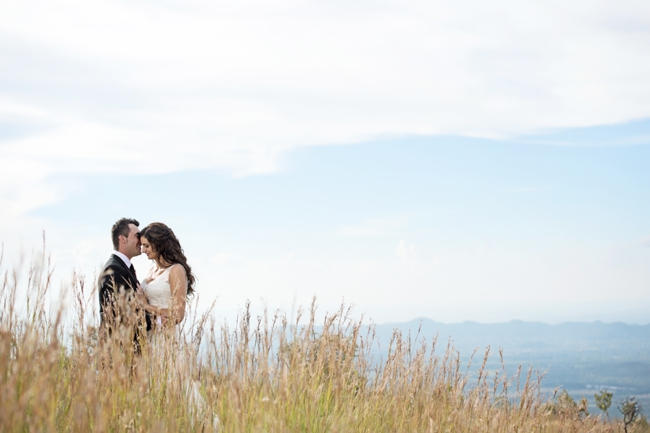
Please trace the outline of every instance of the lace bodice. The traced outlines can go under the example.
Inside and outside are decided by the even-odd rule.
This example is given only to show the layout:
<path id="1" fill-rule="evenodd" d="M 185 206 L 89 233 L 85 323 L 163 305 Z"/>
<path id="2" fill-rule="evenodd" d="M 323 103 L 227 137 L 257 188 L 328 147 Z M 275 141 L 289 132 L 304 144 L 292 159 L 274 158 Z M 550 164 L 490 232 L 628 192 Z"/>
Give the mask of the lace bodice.
<path id="1" fill-rule="evenodd" d="M 155 267 L 150 270 L 149 274 L 143 281 L 141 285 L 149 303 L 151 305 L 158 308 L 163 308 L 167 309 L 171 308 L 172 302 L 172 297 L 169 279 L 170 266 L 159 273 L 156 273 L 156 269 Z"/>

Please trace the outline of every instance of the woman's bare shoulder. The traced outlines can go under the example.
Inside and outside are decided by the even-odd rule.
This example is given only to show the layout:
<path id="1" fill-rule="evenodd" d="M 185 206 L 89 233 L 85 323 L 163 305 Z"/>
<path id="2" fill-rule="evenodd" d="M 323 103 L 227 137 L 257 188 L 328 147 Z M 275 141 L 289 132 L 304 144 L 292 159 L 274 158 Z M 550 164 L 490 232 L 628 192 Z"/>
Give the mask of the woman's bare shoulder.
<path id="1" fill-rule="evenodd" d="M 186 273 L 185 269 L 182 264 L 179 263 L 175 263 L 170 266 L 170 271 L 169 269 L 170 274 L 176 275 L 177 276 L 186 275 Z"/>

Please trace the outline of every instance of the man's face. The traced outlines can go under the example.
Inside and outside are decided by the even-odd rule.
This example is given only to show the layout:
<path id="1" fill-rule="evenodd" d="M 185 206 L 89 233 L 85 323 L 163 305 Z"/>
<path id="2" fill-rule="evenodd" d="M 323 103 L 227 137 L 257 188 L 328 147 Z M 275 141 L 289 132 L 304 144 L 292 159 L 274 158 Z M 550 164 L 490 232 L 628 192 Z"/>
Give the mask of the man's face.
<path id="1" fill-rule="evenodd" d="M 129 224 L 129 232 L 128 236 L 124 236 L 120 235 L 120 251 L 128 257 L 129 259 L 140 254 L 140 241 L 139 230 L 137 226 L 133 224 Z"/>

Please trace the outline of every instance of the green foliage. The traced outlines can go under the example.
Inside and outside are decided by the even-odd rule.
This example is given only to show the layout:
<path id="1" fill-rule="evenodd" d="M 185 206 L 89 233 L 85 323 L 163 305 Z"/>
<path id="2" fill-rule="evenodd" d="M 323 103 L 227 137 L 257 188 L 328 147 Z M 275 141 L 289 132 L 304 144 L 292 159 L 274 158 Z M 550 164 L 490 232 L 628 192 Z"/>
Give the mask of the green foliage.
<path id="1" fill-rule="evenodd" d="M 619 411 L 623 417 L 623 421 L 624 429 L 625 433 L 628 433 L 628 427 L 634 423 L 640 417 L 641 413 L 641 406 L 637 401 L 635 397 L 628 397 L 620 403 L 618 407 Z"/>
<path id="2" fill-rule="evenodd" d="M 565 418 L 578 419 L 582 419 L 588 416 L 588 401 L 584 398 L 578 403 L 572 398 L 566 389 L 562 389 L 559 393 L 556 392 L 552 401 L 547 402 L 544 407 L 546 413 Z"/>
<path id="3" fill-rule="evenodd" d="M 594 394 L 594 398 L 596 402 L 597 407 L 602 411 L 608 416 L 608 409 L 610 408 L 612 401 L 613 393 L 607 391 L 603 389 L 598 393 Z"/>

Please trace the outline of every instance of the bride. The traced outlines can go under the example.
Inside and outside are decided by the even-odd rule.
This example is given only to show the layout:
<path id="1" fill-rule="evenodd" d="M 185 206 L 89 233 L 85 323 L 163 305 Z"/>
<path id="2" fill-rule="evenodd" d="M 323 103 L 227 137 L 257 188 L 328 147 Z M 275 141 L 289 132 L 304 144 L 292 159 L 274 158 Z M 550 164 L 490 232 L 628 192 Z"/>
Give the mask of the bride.
<path id="1" fill-rule="evenodd" d="M 200 392 L 200 383 L 193 378 L 192 366 L 196 365 L 196 360 L 178 364 L 178 346 L 173 344 L 175 327 L 184 319 L 187 298 L 194 293 L 195 278 L 177 238 L 168 226 L 159 222 L 153 222 L 140 232 L 141 250 L 154 264 L 146 278 L 141 283 L 139 293 L 141 305 L 151 318 L 151 330 L 150 347 L 156 361 L 176 363 L 180 367 L 177 371 L 179 381 L 187 397 L 190 411 L 199 413 L 207 411 L 206 403 Z M 218 417 L 213 414 L 213 428 L 218 425 Z"/>
<path id="2" fill-rule="evenodd" d="M 164 224 L 159 222 L 154 222 L 145 227 L 140 233 L 141 249 L 154 264 L 146 278 L 140 283 L 147 302 L 142 306 L 152 318 L 152 326 L 153 330 L 173 327 L 184 319 L 187 298 L 192 295 L 195 278 L 185 256 L 178 240 L 172 230 Z"/>

